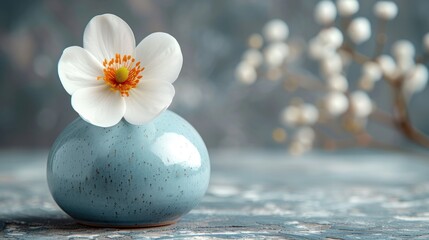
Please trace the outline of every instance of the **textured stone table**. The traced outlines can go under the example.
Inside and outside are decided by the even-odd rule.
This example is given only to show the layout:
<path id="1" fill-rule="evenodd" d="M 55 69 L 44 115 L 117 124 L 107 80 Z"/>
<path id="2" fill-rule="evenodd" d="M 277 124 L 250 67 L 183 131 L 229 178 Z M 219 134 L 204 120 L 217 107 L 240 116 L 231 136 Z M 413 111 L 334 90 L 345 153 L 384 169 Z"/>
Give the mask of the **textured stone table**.
<path id="1" fill-rule="evenodd" d="M 119 229 L 91 228 L 79 225 L 62 212 L 55 204 L 49 194 L 45 178 L 46 152 L 22 152 L 16 151 L 0 152 L 0 238 L 19 239 L 167 239 L 209 238 L 328 239 L 429 239 L 429 159 L 415 155 L 405 155 L 383 152 L 313 153 L 300 158 L 294 158 L 280 152 L 256 151 L 212 151 L 212 176 L 210 188 L 202 203 L 182 219 L 175 225 L 158 228 L 142 229 Z"/>

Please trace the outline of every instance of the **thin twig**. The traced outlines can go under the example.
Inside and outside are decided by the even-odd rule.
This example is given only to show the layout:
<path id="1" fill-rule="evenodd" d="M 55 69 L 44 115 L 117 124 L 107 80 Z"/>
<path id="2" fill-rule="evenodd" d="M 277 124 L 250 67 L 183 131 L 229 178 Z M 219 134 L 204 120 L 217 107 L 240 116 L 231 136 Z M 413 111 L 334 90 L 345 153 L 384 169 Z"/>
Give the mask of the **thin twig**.
<path id="1" fill-rule="evenodd" d="M 403 134 L 405 136 L 410 140 L 422 146 L 429 148 L 429 138 L 423 134 L 414 127 L 412 123 L 408 112 L 406 100 L 404 95 L 402 91 L 402 84 L 397 85 L 390 85 L 394 87 L 394 94 L 395 120 L 396 124 L 399 129 Z"/>
<path id="2" fill-rule="evenodd" d="M 385 33 L 386 25 L 387 21 L 383 19 L 379 18 L 378 17 L 377 26 L 377 34 L 375 39 L 376 41 L 376 45 L 375 52 L 373 57 L 373 61 L 374 60 L 379 56 L 382 54 L 385 44 L 387 40 L 387 37 Z"/>
<path id="3" fill-rule="evenodd" d="M 396 128 L 396 124 L 394 119 L 393 116 L 392 116 L 385 112 L 380 110 L 381 109 L 375 109 L 369 117 L 376 122 L 381 123 L 385 126 L 387 126 L 391 128 Z"/>
<path id="4" fill-rule="evenodd" d="M 363 64 L 371 60 L 371 58 L 357 51 L 348 45 L 344 44 L 340 47 L 339 51 L 340 50 L 344 51 L 349 54 L 351 54 L 350 55 L 354 61 L 360 64 Z"/>
<path id="5" fill-rule="evenodd" d="M 324 86 L 320 80 L 308 77 L 303 74 L 300 74 L 289 71 L 285 71 L 286 76 L 285 78 L 285 82 L 292 81 L 293 81 L 292 84 L 296 84 L 300 87 L 305 88 L 309 90 L 326 91 L 326 87 Z"/>

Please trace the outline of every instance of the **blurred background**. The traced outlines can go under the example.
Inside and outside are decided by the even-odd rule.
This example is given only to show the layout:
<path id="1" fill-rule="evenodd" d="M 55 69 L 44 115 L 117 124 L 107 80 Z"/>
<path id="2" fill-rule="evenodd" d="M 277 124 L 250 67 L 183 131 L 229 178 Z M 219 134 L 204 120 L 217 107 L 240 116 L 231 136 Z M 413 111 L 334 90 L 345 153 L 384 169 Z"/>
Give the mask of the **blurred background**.
<path id="1" fill-rule="evenodd" d="M 107 1 L 25 0 L 3 2 L 0 12 L 0 148 L 49 148 L 62 129 L 78 116 L 70 104 L 70 97 L 63 88 L 57 75 L 57 62 L 64 48 L 74 45 L 82 46 L 83 30 L 93 16 L 105 13 L 113 13 L 125 20 L 133 29 L 137 43 L 151 32 L 160 31 L 167 32 L 176 37 L 182 48 L 184 63 L 179 79 L 175 82 L 176 96 L 170 109 L 187 119 L 201 134 L 209 148 L 262 147 L 278 147 L 271 138 L 272 129 L 279 125 L 278 114 L 290 98 L 276 83 L 264 83 L 247 86 L 238 83 L 234 77 L 234 71 L 246 47 L 248 35 L 260 32 L 265 23 L 273 18 L 281 18 L 289 24 L 291 42 L 295 42 L 298 50 L 303 47 L 304 40 L 313 37 L 320 28 L 313 20 L 313 10 L 317 1 L 279 0 L 262 1 L 254 0 L 222 0 L 178 1 L 168 0 L 146 1 L 133 0 L 121 1 Z M 422 52 L 421 40 L 424 34 L 429 31 L 429 0 L 402 0 L 397 2 L 400 14 L 386 28 L 390 39 L 408 39 L 415 44 L 417 52 Z M 411 113 L 414 123 L 421 130 L 429 134 L 428 88 L 411 99 Z M 361 1 L 359 14 L 374 20 L 372 11 L 373 1 Z M 387 103 L 389 95 L 387 89 L 374 90 L 376 100 Z M 310 61 L 299 62 L 302 67 L 317 73 L 317 66 Z M 368 52 L 375 46 L 369 41 L 359 49 Z"/>

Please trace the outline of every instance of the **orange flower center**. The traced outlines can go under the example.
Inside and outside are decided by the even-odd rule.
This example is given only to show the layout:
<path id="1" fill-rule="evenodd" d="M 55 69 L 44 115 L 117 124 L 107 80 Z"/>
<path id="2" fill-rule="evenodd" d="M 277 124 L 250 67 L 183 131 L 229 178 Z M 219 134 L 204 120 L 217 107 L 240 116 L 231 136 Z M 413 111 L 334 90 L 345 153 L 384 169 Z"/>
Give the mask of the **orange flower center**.
<path id="1" fill-rule="evenodd" d="M 98 76 L 97 80 L 103 79 L 112 91 L 119 91 L 122 96 L 129 96 L 129 91 L 136 87 L 142 77 L 141 72 L 145 69 L 140 66 L 140 62 L 135 62 L 135 58 L 132 58 L 131 55 L 126 55 L 122 56 L 119 54 L 115 54 L 115 58 L 112 58 L 109 62 L 106 58 L 103 62 L 104 70 L 103 69 L 104 76 Z"/>

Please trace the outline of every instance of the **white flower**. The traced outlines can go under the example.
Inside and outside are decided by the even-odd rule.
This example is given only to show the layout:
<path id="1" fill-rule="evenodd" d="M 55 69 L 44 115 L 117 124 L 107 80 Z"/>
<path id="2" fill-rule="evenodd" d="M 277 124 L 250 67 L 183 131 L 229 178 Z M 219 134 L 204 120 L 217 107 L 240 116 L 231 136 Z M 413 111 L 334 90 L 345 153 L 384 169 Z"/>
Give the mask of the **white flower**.
<path id="1" fill-rule="evenodd" d="M 317 121 L 319 118 L 319 114 L 318 110 L 314 105 L 310 104 L 303 104 L 300 106 L 301 110 L 301 114 L 302 122 L 305 124 L 312 125 L 317 122 Z"/>
<path id="2" fill-rule="evenodd" d="M 129 123 L 138 125 L 146 123 L 155 118 L 171 104 L 175 91 L 172 84 L 177 78 L 182 66 L 183 59 L 180 47 L 175 38 L 165 33 L 153 33 L 142 40 L 136 47 L 134 35 L 128 24 L 118 17 L 111 14 L 105 14 L 94 17 L 88 24 L 83 35 L 83 48 L 74 46 L 65 49 L 59 61 L 58 68 L 59 77 L 65 90 L 71 95 L 72 106 L 83 119 L 94 125 L 102 127 L 109 127 L 115 125 L 124 117 Z"/>
<path id="3" fill-rule="evenodd" d="M 341 73 L 343 67 L 343 63 L 341 58 L 340 55 L 336 54 L 331 54 L 333 55 L 328 55 L 323 58 L 321 64 L 321 69 L 325 76 L 330 76 L 335 75 Z"/>
<path id="4" fill-rule="evenodd" d="M 298 105 L 292 105 L 288 106 L 282 111 L 281 116 L 281 122 L 287 126 L 306 125 L 312 125 L 318 121 L 319 115 L 318 109 L 313 105 L 311 104 L 302 104 Z"/>
<path id="5" fill-rule="evenodd" d="M 359 44 L 360 44 L 368 40 L 371 36 L 371 28 L 369 20 L 365 18 L 361 17 L 352 20 L 347 30 L 350 38 L 354 43 Z"/>
<path id="6" fill-rule="evenodd" d="M 374 6 L 374 12 L 377 17 L 386 20 L 390 20 L 396 17 L 398 12 L 398 10 L 397 6 L 394 2 L 386 1 L 378 1 Z"/>
<path id="7" fill-rule="evenodd" d="M 299 142 L 305 146 L 311 147 L 311 145 L 312 145 L 316 135 L 314 131 L 311 127 L 302 127 L 298 129 L 294 136 L 294 140 Z"/>
<path id="8" fill-rule="evenodd" d="M 395 42 L 392 47 L 392 52 L 395 57 L 397 60 L 407 58 L 405 59 L 414 58 L 415 54 L 415 48 L 413 44 L 410 41 L 406 40 L 399 40 Z"/>
<path id="9" fill-rule="evenodd" d="M 335 20 L 336 16 L 336 8 L 333 2 L 328 0 L 323 0 L 319 2 L 318 2 L 315 8 L 314 15 L 316 22 L 317 22 L 322 25 L 326 25 L 331 23 Z"/>
<path id="10" fill-rule="evenodd" d="M 428 79 L 428 69 L 422 64 L 417 64 L 410 72 L 405 78 L 403 87 L 405 92 L 409 94 L 410 94 L 421 91 L 426 87 Z"/>
<path id="11" fill-rule="evenodd" d="M 241 82 L 245 84 L 252 84 L 256 81 L 257 77 L 257 74 L 255 68 L 247 62 L 242 62 L 236 67 L 235 74 L 236 78 Z"/>
<path id="12" fill-rule="evenodd" d="M 264 56 L 267 64 L 271 67 L 276 67 L 280 66 L 288 55 L 289 53 L 289 48 L 287 44 L 283 42 L 274 42 L 276 43 L 272 43 L 265 48 L 264 51 Z"/>
<path id="13" fill-rule="evenodd" d="M 314 59 L 319 60 L 327 56 L 331 55 L 335 53 L 335 49 L 327 47 L 325 45 L 318 36 L 317 38 L 314 38 L 309 41 L 308 52 L 309 56 Z"/>
<path id="14" fill-rule="evenodd" d="M 381 76 L 382 76 L 382 72 L 378 64 L 374 62 L 370 61 L 363 64 L 362 69 L 363 77 L 364 77 L 372 81 L 376 81 L 380 80 Z"/>
<path id="15" fill-rule="evenodd" d="M 393 58 L 388 55 L 382 55 L 377 58 L 377 63 L 378 63 L 380 68 L 384 75 L 391 77 L 394 73 L 396 68 L 396 65 L 393 59 Z"/>
<path id="16" fill-rule="evenodd" d="M 335 74 L 337 75 L 330 76 L 327 80 L 328 89 L 334 91 L 342 92 L 346 92 L 348 88 L 348 82 L 346 78 L 343 75 L 339 74 Z"/>
<path id="17" fill-rule="evenodd" d="M 416 66 L 415 65 L 414 59 L 410 58 L 401 58 L 397 60 L 396 65 L 397 67 L 395 72 L 395 76 L 401 75 L 405 75 Z"/>
<path id="18" fill-rule="evenodd" d="M 336 49 L 340 47 L 342 45 L 343 41 L 343 36 L 341 32 L 338 28 L 334 27 L 329 27 L 331 28 L 328 28 L 321 30 L 317 37 L 321 42 L 324 46 L 329 48 Z"/>
<path id="19" fill-rule="evenodd" d="M 356 13 L 359 9 L 359 2 L 356 0 L 337 0 L 337 4 L 336 4 L 338 9 L 339 15 L 344 16 L 350 16 Z"/>
<path id="20" fill-rule="evenodd" d="M 341 32 L 338 28 L 334 27 L 330 27 L 324 29 L 320 31 L 316 37 L 312 38 L 309 42 L 308 52 L 311 58 L 319 60 L 323 60 L 323 58 L 328 58 L 336 54 L 337 49 L 342 45 L 343 41 L 343 36 Z"/>
<path id="21" fill-rule="evenodd" d="M 429 33 L 426 33 L 423 38 L 423 45 L 426 51 L 429 51 Z"/>
<path id="22" fill-rule="evenodd" d="M 337 92 L 330 92 L 325 98 L 325 107 L 328 113 L 333 116 L 338 116 L 344 113 L 348 109 L 349 103 L 347 98 L 343 93 Z"/>
<path id="23" fill-rule="evenodd" d="M 396 60 L 396 74 L 402 75 L 406 75 L 415 65 L 414 58 L 415 54 L 415 50 L 414 46 L 410 41 L 406 40 L 399 40 L 394 43 L 392 47 L 392 53 L 394 56 Z"/>
<path id="24" fill-rule="evenodd" d="M 249 64 L 254 67 L 258 67 L 262 64 L 263 60 L 263 56 L 261 52 L 260 51 L 256 49 L 251 48 L 247 50 L 246 50 L 243 55 L 243 61 L 247 62 Z"/>
<path id="25" fill-rule="evenodd" d="M 265 38 L 269 41 L 273 42 L 278 41 L 282 41 L 286 40 L 289 34 L 289 29 L 287 25 L 283 20 L 279 19 L 274 19 L 265 24 L 263 31 Z"/>
<path id="26" fill-rule="evenodd" d="M 361 91 L 355 91 L 350 95 L 350 99 L 351 109 L 352 109 L 355 116 L 360 118 L 364 118 L 368 116 L 372 111 L 373 109 L 372 102 L 368 95 L 365 92 Z"/>
<path id="27" fill-rule="evenodd" d="M 296 125 L 300 122 L 301 116 L 301 110 L 298 106 L 292 105 L 285 107 L 284 109 L 281 113 L 281 120 L 284 125 L 288 126 L 292 126 Z"/>

